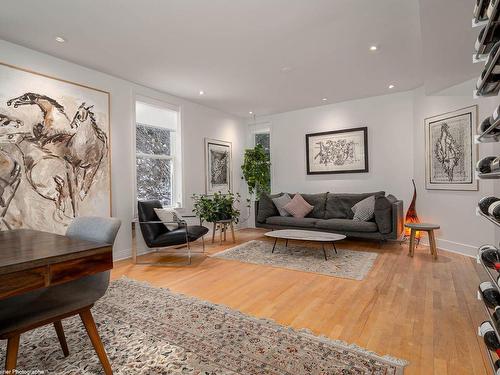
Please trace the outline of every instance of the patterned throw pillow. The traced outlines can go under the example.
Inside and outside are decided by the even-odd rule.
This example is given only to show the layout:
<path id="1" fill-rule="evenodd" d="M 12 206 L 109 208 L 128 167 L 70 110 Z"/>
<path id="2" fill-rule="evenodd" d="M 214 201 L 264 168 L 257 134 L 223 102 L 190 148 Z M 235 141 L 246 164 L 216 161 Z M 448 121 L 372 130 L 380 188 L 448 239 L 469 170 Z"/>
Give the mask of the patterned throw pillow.
<path id="1" fill-rule="evenodd" d="M 284 209 L 285 205 L 289 203 L 291 199 L 289 195 L 285 193 L 286 194 L 281 195 L 280 197 L 274 198 L 272 200 L 278 211 L 280 215 L 286 217 L 291 215 Z"/>
<path id="2" fill-rule="evenodd" d="M 179 228 L 179 221 L 183 220 L 182 216 L 175 211 L 174 209 L 168 208 L 164 208 L 160 209 L 158 208 L 154 208 L 154 210 L 159 219 L 164 222 L 169 222 L 164 224 L 170 232 L 171 231 Z"/>
<path id="3" fill-rule="evenodd" d="M 362 221 L 367 221 L 371 220 L 374 216 L 375 204 L 375 196 L 371 196 L 366 198 L 356 204 L 352 208 L 354 215 L 353 220 Z"/>
<path id="4" fill-rule="evenodd" d="M 295 194 L 294 198 L 290 202 L 284 206 L 284 209 L 291 214 L 294 218 L 303 218 L 311 212 L 315 207 L 311 205 L 299 194 Z"/>

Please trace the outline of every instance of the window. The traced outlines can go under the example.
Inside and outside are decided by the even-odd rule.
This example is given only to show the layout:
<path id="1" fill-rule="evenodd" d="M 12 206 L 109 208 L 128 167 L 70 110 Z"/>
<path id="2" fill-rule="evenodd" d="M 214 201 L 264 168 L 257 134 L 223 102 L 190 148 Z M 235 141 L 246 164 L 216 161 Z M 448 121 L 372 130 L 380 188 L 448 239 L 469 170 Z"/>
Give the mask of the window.
<path id="1" fill-rule="evenodd" d="M 135 134 L 136 150 L 136 194 L 138 200 L 145 200 L 156 199 L 161 201 L 164 206 L 180 206 L 182 201 L 181 195 L 180 150 L 179 115 L 178 111 L 143 102 L 136 101 L 136 130 Z"/>

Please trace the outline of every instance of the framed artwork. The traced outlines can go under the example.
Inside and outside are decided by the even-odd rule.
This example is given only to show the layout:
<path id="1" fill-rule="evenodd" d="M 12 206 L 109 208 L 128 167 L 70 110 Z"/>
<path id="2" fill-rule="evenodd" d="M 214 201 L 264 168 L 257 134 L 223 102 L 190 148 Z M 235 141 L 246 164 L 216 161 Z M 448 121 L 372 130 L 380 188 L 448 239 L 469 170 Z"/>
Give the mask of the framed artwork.
<path id="1" fill-rule="evenodd" d="M 68 224 L 77 216 L 111 216 L 110 133 L 109 120 L 110 94 L 104 91 L 0 63 L 0 230 L 27 228 L 63 234 Z"/>
<path id="2" fill-rule="evenodd" d="M 368 164 L 368 146 L 367 127 L 347 129 L 310 134 L 306 134 L 307 175 L 322 174 L 353 173 L 364 173 L 369 171 Z"/>
<path id="3" fill-rule="evenodd" d="M 433 190 L 478 190 L 478 182 L 475 177 L 474 169 L 477 161 L 478 149 L 474 142 L 474 135 L 477 119 L 477 105 L 425 119 L 426 175 L 426 189 Z"/>
<path id="4" fill-rule="evenodd" d="M 205 138 L 205 153 L 206 175 L 206 195 L 212 195 L 217 192 L 227 193 L 232 191 L 232 146 L 231 142 L 222 141 L 213 139 Z"/>

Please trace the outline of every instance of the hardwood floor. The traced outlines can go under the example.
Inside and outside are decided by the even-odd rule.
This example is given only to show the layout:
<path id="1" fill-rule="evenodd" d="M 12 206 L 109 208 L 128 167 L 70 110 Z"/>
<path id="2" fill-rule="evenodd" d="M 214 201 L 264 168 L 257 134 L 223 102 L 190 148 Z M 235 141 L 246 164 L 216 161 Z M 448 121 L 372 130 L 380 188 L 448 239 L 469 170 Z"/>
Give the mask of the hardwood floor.
<path id="1" fill-rule="evenodd" d="M 113 279 L 123 275 L 216 303 L 223 304 L 254 316 L 270 318 L 283 325 L 309 329 L 315 333 L 356 344 L 382 355 L 387 354 L 410 361 L 404 374 L 470 375 L 491 373 L 483 348 L 482 339 L 476 335 L 478 324 L 485 320 L 484 310 L 476 298 L 479 279 L 474 259 L 440 250 L 438 260 L 434 261 L 427 246 L 418 246 L 414 258 L 407 257 L 408 244 L 388 243 L 379 248 L 377 243 L 365 241 L 342 241 L 337 248 L 373 251 L 379 254 L 373 268 L 363 282 L 234 261 L 196 256 L 192 266 L 171 268 L 133 265 L 129 260 L 117 262 L 112 274 Z M 254 239 L 266 240 L 262 230 L 246 229 L 237 232 L 237 243 Z M 207 240 L 207 254 L 212 254 L 235 245 L 229 241 L 223 245 L 210 245 Z"/>

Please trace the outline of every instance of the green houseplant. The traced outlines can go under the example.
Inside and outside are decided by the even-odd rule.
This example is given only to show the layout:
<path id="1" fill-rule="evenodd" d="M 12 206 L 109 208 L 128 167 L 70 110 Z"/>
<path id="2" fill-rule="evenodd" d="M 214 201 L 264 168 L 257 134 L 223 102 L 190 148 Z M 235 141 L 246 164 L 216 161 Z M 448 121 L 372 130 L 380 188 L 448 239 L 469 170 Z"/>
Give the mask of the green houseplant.
<path id="1" fill-rule="evenodd" d="M 214 194 L 213 196 L 193 194 L 192 199 L 194 200 L 193 211 L 202 221 L 210 222 L 214 222 L 222 220 L 233 220 L 236 224 L 239 221 L 240 211 L 234 206 L 240 202 L 240 193 L 235 194 L 231 193 L 223 194 L 219 192 Z"/>
<path id="2" fill-rule="evenodd" d="M 262 193 L 270 193 L 270 162 L 269 157 L 262 145 L 258 144 L 254 148 L 245 150 L 243 166 L 241 166 L 242 170 L 243 178 L 246 181 L 250 195 L 255 195 L 255 199 L 259 199 Z"/>

